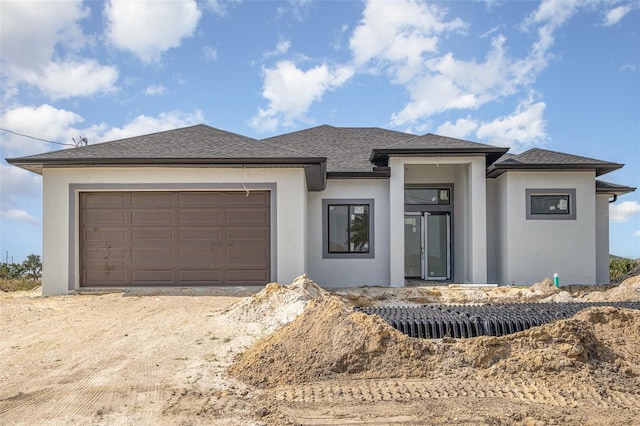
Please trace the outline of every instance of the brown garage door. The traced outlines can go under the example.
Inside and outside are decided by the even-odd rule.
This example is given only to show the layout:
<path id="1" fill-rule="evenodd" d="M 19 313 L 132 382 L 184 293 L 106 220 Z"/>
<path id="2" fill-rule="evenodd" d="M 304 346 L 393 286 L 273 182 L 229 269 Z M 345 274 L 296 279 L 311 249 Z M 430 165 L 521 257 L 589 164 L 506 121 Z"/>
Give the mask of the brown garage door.
<path id="1" fill-rule="evenodd" d="M 82 287 L 122 286 L 247 285 L 266 284 L 270 279 L 270 214 L 269 191 L 252 191 L 248 197 L 245 192 L 186 192 L 104 192 L 80 193 L 80 271 Z"/>

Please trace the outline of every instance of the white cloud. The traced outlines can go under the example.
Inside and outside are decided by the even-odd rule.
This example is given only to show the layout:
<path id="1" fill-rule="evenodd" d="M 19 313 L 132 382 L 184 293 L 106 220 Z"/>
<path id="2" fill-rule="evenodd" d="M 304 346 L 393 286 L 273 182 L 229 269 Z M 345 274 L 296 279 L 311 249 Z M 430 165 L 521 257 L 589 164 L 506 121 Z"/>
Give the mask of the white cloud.
<path id="1" fill-rule="evenodd" d="M 640 230 L 636 231 L 633 235 L 633 236 L 638 237 L 640 237 Z"/>
<path id="2" fill-rule="evenodd" d="M 0 37 L 2 44 L 0 55 L 5 62 L 3 66 L 3 73 L 8 73 L 15 77 L 17 73 L 27 70 L 37 72 L 42 67 L 46 66 L 54 54 L 56 45 L 62 44 L 71 49 L 77 49 L 85 43 L 87 38 L 82 32 L 78 25 L 78 21 L 88 16 L 89 12 L 88 8 L 83 7 L 82 0 L 70 0 L 61 2 L 2 1 L 2 13 L 0 13 Z"/>
<path id="3" fill-rule="evenodd" d="M 291 44 L 289 40 L 280 40 L 277 44 L 275 49 L 270 51 L 265 52 L 264 56 L 266 57 L 275 56 L 279 56 L 284 54 L 287 53 L 291 46 Z"/>
<path id="4" fill-rule="evenodd" d="M 239 4 L 243 1 L 241 0 L 207 0 L 206 3 L 207 8 L 211 10 L 216 14 L 222 17 L 226 16 L 230 8 Z"/>
<path id="5" fill-rule="evenodd" d="M 636 201 L 624 201 L 619 203 L 610 204 L 609 211 L 609 218 L 611 222 L 625 222 L 629 219 L 635 216 L 640 215 L 640 204 Z"/>
<path id="6" fill-rule="evenodd" d="M 77 137 L 79 131 L 72 126 L 83 122 L 84 120 L 81 116 L 73 112 L 62 109 L 58 109 L 48 104 L 38 106 L 20 106 L 3 112 L 0 116 L 0 123 L 3 128 L 47 140 L 62 143 L 72 143 L 72 137 Z M 39 153 L 53 149 L 59 149 L 64 147 L 7 133 L 2 131 L 0 138 L 0 146 L 2 150 L 12 156 L 19 156 Z"/>
<path id="7" fill-rule="evenodd" d="M 259 109 L 259 113 L 251 119 L 250 125 L 260 131 L 273 131 L 281 124 L 288 126 L 292 125 L 294 121 L 305 119 L 305 115 L 313 102 L 321 99 L 326 91 L 333 90 L 341 86 L 352 77 L 354 70 L 348 67 L 331 67 L 325 64 L 319 65 L 306 71 L 299 68 L 291 61 L 281 61 L 273 68 L 264 69 L 264 82 L 262 95 L 269 101 L 269 106 L 265 109 Z"/>
<path id="8" fill-rule="evenodd" d="M 131 51 L 144 62 L 149 63 L 158 61 L 163 52 L 179 46 L 184 38 L 190 37 L 193 33 L 201 16 L 197 3 L 193 0 L 171 1 L 143 1 L 111 0 L 106 4 L 105 13 L 108 23 L 106 34 L 108 39 L 116 46 L 122 49 Z"/>
<path id="9" fill-rule="evenodd" d="M 218 54 L 216 49 L 210 46 L 205 46 L 201 49 L 204 55 L 207 62 L 213 62 L 217 61 L 218 57 Z"/>
<path id="10" fill-rule="evenodd" d="M 88 96 L 100 93 L 106 93 L 114 91 L 118 75 L 118 69 L 112 66 L 103 66 L 93 60 L 85 60 L 81 62 L 49 62 L 40 73 L 26 73 L 21 79 L 35 86 L 52 99 L 62 99 L 77 96 Z"/>
<path id="11" fill-rule="evenodd" d="M 41 194 L 41 176 L 13 166 L 0 163 L 0 203 L 5 210 L 18 208 L 19 204 L 17 200 L 20 197 L 39 198 Z"/>
<path id="12" fill-rule="evenodd" d="M 621 21 L 627 13 L 629 13 L 632 9 L 631 5 L 625 4 L 614 8 L 608 11 L 605 17 L 604 22 L 604 26 L 609 26 L 614 25 Z"/>
<path id="13" fill-rule="evenodd" d="M 454 123 L 448 121 L 438 127 L 437 134 L 450 137 L 457 138 L 464 138 L 473 132 L 478 128 L 478 122 L 468 117 L 459 119 Z"/>
<path id="14" fill-rule="evenodd" d="M 40 221 L 32 216 L 27 212 L 23 210 L 13 209 L 9 210 L 4 210 L 0 211 L 0 217 L 4 220 L 12 220 L 16 221 L 30 224 L 35 225 L 40 225 Z"/>
<path id="15" fill-rule="evenodd" d="M 625 64 L 624 64 L 620 67 L 620 71 L 627 72 L 632 72 L 636 71 L 637 67 L 636 65 L 628 63 Z"/>
<path id="16" fill-rule="evenodd" d="M 162 84 L 158 84 L 156 85 L 149 85 L 145 90 L 145 95 L 151 96 L 158 95 L 162 95 L 166 93 L 166 86 L 165 88 Z"/>
<path id="17" fill-rule="evenodd" d="M 519 58 L 508 55 L 506 37 L 498 33 L 500 26 L 483 35 L 494 34 L 489 47 L 483 59 L 460 60 L 450 52 L 440 52 L 440 39 L 452 32 L 464 33 L 468 25 L 458 18 L 447 18 L 447 10 L 439 6 L 417 0 L 394 1 L 394 8 L 389 8 L 385 2 L 370 0 L 366 5 L 361 22 L 353 32 L 350 42 L 354 63 L 360 71 L 369 67 L 370 71 L 384 70 L 389 74 L 392 82 L 403 85 L 407 90 L 410 100 L 402 109 L 391 115 L 393 125 L 417 127 L 417 121 L 451 110 L 474 110 L 488 103 L 528 90 L 539 74 L 547 65 L 550 57 L 549 50 L 554 42 L 554 33 L 583 6 L 578 0 L 556 1 L 544 1 L 523 22 L 522 29 L 535 31 L 536 37 L 527 54 Z M 463 129 L 452 129 L 450 122 L 447 129 L 458 132 Z"/>
<path id="18" fill-rule="evenodd" d="M 204 119 L 201 111 L 197 110 L 192 113 L 186 113 L 179 111 L 162 112 L 156 116 L 139 115 L 128 123 L 121 127 L 109 127 L 104 124 L 93 126 L 85 130 L 84 134 L 88 135 L 90 143 L 93 141 L 109 141 L 114 140 L 161 131 L 174 129 L 202 123 Z"/>
<path id="19" fill-rule="evenodd" d="M 492 40 L 492 47 L 483 62 L 456 60 L 450 52 L 438 58 L 426 60 L 423 64 L 426 72 L 422 75 L 415 78 L 407 85 L 410 94 L 411 100 L 401 111 L 392 115 L 392 121 L 397 125 L 402 125 L 438 113 L 453 109 L 475 109 L 492 100 L 515 93 L 520 82 L 514 78 L 514 65 L 505 55 L 504 45 L 506 40 L 503 36 L 498 36 Z"/>
<path id="20" fill-rule="evenodd" d="M 89 16 L 89 9 L 83 6 L 82 1 L 46 2 L 18 1 L 3 1 L 2 6 L 0 36 L 2 43 L 0 54 L 3 62 L 2 73 L 5 77 L 3 95 L 5 100 L 18 95 L 19 83 L 26 83 L 39 89 L 47 96 L 53 99 L 68 98 L 74 96 L 86 96 L 113 91 L 118 75 L 118 69 L 113 66 L 103 66 L 94 60 L 78 58 L 78 53 L 87 43 L 91 43 L 93 37 L 84 33 L 78 22 Z"/>
<path id="21" fill-rule="evenodd" d="M 541 143 L 547 139 L 545 128 L 546 123 L 543 118 L 544 112 L 547 105 L 543 102 L 535 102 L 531 93 L 528 98 L 521 102 L 513 113 L 496 119 L 490 122 L 483 122 L 479 127 L 476 133 L 477 137 L 481 139 L 487 140 L 490 144 L 502 146 L 510 146 L 516 152 Z"/>
<path id="22" fill-rule="evenodd" d="M 464 30 L 467 25 L 458 18 L 448 22 L 443 19 L 447 11 L 435 5 L 411 0 L 396 1 L 391 8 L 388 3 L 373 0 L 367 2 L 362 20 L 351 36 L 350 43 L 354 62 L 357 67 L 363 67 L 371 62 L 379 64 L 392 73 L 394 79 L 400 82 L 406 82 L 421 70 L 425 55 L 437 53 L 438 48 L 438 42 L 440 34 L 456 30 Z"/>

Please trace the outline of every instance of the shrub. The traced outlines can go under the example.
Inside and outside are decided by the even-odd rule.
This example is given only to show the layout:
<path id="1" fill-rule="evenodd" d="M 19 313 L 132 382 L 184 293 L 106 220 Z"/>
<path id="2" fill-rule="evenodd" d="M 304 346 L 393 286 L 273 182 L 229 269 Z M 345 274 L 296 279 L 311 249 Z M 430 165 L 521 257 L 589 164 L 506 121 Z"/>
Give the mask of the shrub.
<path id="1" fill-rule="evenodd" d="M 610 260 L 610 280 L 615 281 L 629 272 L 635 268 L 639 263 L 635 260 L 626 258 L 618 257 L 611 257 Z"/>

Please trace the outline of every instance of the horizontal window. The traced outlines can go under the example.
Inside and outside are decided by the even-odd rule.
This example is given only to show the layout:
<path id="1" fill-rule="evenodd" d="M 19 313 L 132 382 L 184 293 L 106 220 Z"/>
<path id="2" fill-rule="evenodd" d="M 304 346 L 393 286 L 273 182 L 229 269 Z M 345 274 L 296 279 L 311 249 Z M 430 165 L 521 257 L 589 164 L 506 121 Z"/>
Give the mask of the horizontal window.
<path id="1" fill-rule="evenodd" d="M 323 258 L 345 258 L 360 257 L 373 258 L 373 253 L 373 200 L 323 200 Z"/>
<path id="2" fill-rule="evenodd" d="M 404 191 L 404 203 L 410 205 L 414 204 L 425 205 L 450 205 L 450 188 L 406 188 Z"/>
<path id="3" fill-rule="evenodd" d="M 575 203 L 575 189 L 526 189 L 527 205 L 527 219 L 570 219 L 572 220 L 576 218 Z"/>

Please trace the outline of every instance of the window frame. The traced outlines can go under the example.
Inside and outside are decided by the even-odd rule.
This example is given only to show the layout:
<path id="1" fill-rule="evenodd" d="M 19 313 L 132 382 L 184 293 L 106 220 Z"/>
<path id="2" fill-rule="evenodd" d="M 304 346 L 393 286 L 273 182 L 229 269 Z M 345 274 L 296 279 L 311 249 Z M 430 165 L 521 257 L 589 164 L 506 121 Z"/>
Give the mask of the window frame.
<path id="1" fill-rule="evenodd" d="M 576 220 L 577 215 L 576 206 L 576 188 L 526 188 L 526 220 Z M 564 195 L 568 197 L 568 201 L 569 213 L 532 213 L 532 198 L 536 196 L 561 196 Z"/>
<path id="2" fill-rule="evenodd" d="M 375 258 L 375 247 L 374 216 L 375 206 L 374 199 L 322 199 L 322 257 L 328 259 L 371 259 Z M 367 253 L 359 252 L 347 252 L 333 253 L 329 251 L 329 206 L 333 205 L 345 206 L 364 205 L 368 205 L 369 215 L 369 250 Z"/>

